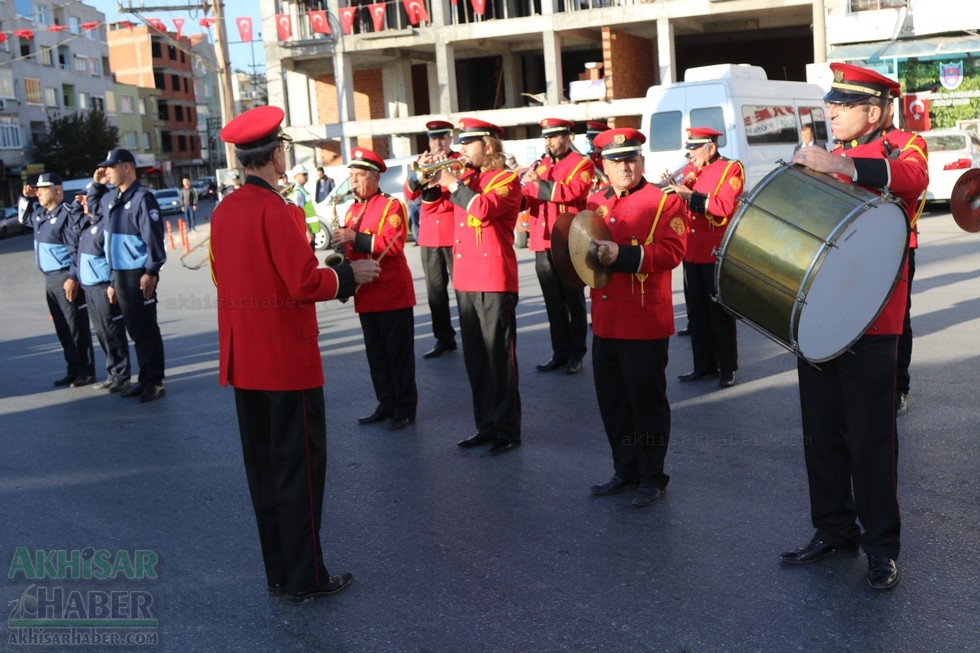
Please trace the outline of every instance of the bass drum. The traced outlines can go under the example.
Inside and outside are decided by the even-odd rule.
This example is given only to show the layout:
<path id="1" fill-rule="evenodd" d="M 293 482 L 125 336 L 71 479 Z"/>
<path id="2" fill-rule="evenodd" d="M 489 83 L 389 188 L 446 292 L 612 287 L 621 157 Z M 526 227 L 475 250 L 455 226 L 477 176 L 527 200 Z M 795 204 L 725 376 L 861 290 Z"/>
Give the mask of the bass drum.
<path id="1" fill-rule="evenodd" d="M 744 200 L 729 226 L 718 253 L 715 274 L 717 302 L 804 359 L 817 364 L 837 357 L 864 334 L 884 307 L 900 275 L 908 248 L 909 230 L 905 211 L 894 197 L 878 195 L 805 168 L 780 163 Z"/>

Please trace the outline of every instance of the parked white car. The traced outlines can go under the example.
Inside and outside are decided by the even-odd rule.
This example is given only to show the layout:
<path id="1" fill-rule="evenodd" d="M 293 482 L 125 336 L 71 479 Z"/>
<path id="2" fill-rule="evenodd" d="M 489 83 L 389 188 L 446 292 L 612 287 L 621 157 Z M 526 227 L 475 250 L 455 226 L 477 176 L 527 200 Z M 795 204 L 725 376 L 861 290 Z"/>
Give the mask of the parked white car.
<path id="1" fill-rule="evenodd" d="M 955 183 L 967 170 L 980 167 L 980 139 L 976 132 L 956 129 L 945 129 L 921 132 L 920 135 L 926 140 L 928 147 L 928 165 L 930 178 L 926 197 L 927 201 L 949 202 Z"/>

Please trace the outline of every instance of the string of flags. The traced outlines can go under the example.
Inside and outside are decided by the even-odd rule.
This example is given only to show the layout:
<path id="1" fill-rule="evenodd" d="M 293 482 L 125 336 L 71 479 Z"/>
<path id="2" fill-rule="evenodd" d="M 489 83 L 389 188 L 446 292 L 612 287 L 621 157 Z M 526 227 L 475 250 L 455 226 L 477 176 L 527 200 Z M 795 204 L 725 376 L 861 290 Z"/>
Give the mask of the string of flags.
<path id="1" fill-rule="evenodd" d="M 376 3 L 351 7 L 343 7 L 339 9 L 339 22 L 344 35 L 352 34 L 354 23 L 361 8 L 366 8 L 371 15 L 374 31 L 379 32 L 385 28 L 387 2 Z M 410 25 L 417 26 L 423 22 L 429 22 L 429 16 L 422 0 L 401 0 Z M 312 33 L 333 34 L 328 13 L 326 9 L 310 11 L 306 14 Z M 292 17 L 287 14 L 276 14 L 277 35 L 282 42 L 292 37 Z M 234 19 L 242 42 L 253 42 L 252 17 L 243 16 Z M 154 28 L 162 32 L 169 31 L 165 22 L 159 18 L 149 18 L 145 21 Z M 470 0 L 474 13 L 480 16 L 485 14 L 486 0 Z M 28 29 L 19 29 L 12 32 L 14 36 L 28 40 L 34 38 L 35 31 Z M 181 37 L 185 22 L 184 18 L 171 18 L 178 39 Z M 197 24 L 205 29 L 210 29 L 215 23 L 217 19 L 213 17 L 201 17 Z M 94 21 L 82 23 L 79 27 L 84 31 L 96 30 L 103 23 Z M 50 32 L 63 32 L 70 28 L 66 25 L 50 25 L 46 30 Z M 116 25 L 132 30 L 135 26 L 131 20 L 114 21 Z M 0 43 L 8 40 L 8 33 L 0 31 Z M 449 0 L 454 7 L 458 4 L 458 0 Z"/>

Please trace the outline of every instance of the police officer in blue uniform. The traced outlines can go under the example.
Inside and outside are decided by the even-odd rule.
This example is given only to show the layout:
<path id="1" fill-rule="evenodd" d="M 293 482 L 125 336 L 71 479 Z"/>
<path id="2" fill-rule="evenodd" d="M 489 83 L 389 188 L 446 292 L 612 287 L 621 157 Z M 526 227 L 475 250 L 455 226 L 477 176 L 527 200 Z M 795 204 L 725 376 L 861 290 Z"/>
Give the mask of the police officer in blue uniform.
<path id="1" fill-rule="evenodd" d="M 69 278 L 80 283 L 85 295 L 90 317 L 106 359 L 107 379 L 96 387 L 112 393 L 124 392 L 131 387 L 131 370 L 129 356 L 129 347 L 123 318 L 118 302 L 110 302 L 108 294 L 111 278 L 111 271 L 105 254 L 104 239 L 104 221 L 101 216 L 87 211 L 84 191 L 73 201 L 72 208 L 82 214 L 76 252 L 73 256 Z"/>
<path id="2" fill-rule="evenodd" d="M 131 152 L 123 148 L 110 150 L 106 160 L 98 165 L 87 197 L 88 209 L 104 219 L 105 252 L 111 273 L 111 282 L 108 290 L 110 301 L 118 301 L 128 333 L 133 340 L 139 368 L 138 382 L 120 394 L 124 397 L 138 397 L 141 403 L 164 397 L 164 347 L 157 319 L 157 298 L 156 291 L 160 270 L 165 263 L 164 228 L 155 196 L 137 180 L 135 159 Z"/>
<path id="3" fill-rule="evenodd" d="M 67 375 L 53 383 L 57 387 L 80 387 L 94 382 L 93 349 L 84 293 L 70 291 L 69 269 L 71 265 L 71 252 L 78 237 L 79 215 L 73 213 L 63 200 L 62 178 L 54 173 L 41 173 L 36 184 L 38 204 L 24 220 L 33 226 L 36 261 L 45 278 L 47 304 L 62 348 L 67 366 Z"/>

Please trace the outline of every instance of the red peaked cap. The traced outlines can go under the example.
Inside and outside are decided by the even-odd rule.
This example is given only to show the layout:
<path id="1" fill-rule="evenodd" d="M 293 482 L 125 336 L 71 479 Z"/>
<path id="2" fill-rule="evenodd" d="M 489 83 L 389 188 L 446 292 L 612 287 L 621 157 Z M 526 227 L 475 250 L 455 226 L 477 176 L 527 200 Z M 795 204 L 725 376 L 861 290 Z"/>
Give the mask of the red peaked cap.
<path id="1" fill-rule="evenodd" d="M 619 128 L 605 130 L 596 136 L 593 143 L 594 147 L 600 148 L 603 159 L 617 160 L 630 159 L 641 153 L 643 143 L 647 140 L 639 130 L 632 128 Z"/>
<path id="2" fill-rule="evenodd" d="M 426 123 L 427 136 L 430 138 L 440 137 L 447 134 L 451 134 L 454 128 L 453 124 L 446 121 L 437 120 Z"/>
<path id="3" fill-rule="evenodd" d="M 588 121 L 586 124 L 586 136 L 593 139 L 596 135 L 609 129 L 608 125 L 599 121 Z"/>
<path id="4" fill-rule="evenodd" d="M 377 172 L 385 172 L 387 168 L 383 159 L 370 149 L 358 147 L 352 150 L 350 163 L 348 164 L 348 168 L 358 168 L 376 171 Z"/>
<path id="5" fill-rule="evenodd" d="M 832 103 L 852 103 L 867 99 L 871 97 L 880 98 L 899 97 L 901 93 L 899 82 L 890 79 L 872 70 L 850 64 L 840 63 L 831 63 L 830 67 L 834 74 L 834 80 L 831 85 L 831 89 L 824 97 L 824 101 Z"/>
<path id="6" fill-rule="evenodd" d="M 542 128 L 542 137 L 550 136 L 561 133 L 571 133 L 574 129 L 574 122 L 562 119 L 554 118 L 545 118 L 539 123 Z"/>
<path id="7" fill-rule="evenodd" d="M 500 138 L 503 136 L 504 130 L 500 127 L 491 123 L 473 118 L 461 118 L 458 126 L 459 132 L 454 144 L 460 144 L 464 143 L 491 135 Z"/>
<path id="8" fill-rule="evenodd" d="M 703 146 L 709 143 L 717 143 L 717 138 L 723 135 L 719 132 L 713 129 L 704 127 L 691 127 L 687 129 L 688 135 L 688 139 L 685 145 L 686 149 L 695 149 Z"/>
<path id="9" fill-rule="evenodd" d="M 281 124 L 285 116 L 284 112 L 281 108 L 272 106 L 262 106 L 246 111 L 229 122 L 220 132 L 220 137 L 224 142 L 233 144 L 242 149 L 249 149 L 266 145 L 276 140 L 293 141 L 290 137 L 282 131 Z"/>

